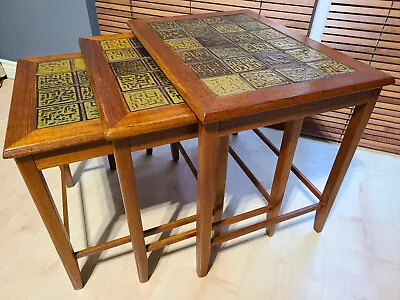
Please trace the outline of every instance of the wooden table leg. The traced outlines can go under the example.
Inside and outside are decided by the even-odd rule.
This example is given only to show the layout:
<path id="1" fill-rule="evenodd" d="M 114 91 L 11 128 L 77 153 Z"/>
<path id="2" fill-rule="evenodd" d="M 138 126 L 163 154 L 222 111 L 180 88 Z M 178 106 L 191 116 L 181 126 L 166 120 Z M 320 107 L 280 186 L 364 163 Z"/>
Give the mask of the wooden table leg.
<path id="1" fill-rule="evenodd" d="M 199 277 L 204 277 L 208 272 L 211 249 L 211 242 L 213 211 L 213 207 L 215 203 L 216 195 L 216 170 L 218 155 L 218 143 L 219 139 L 217 135 L 218 131 L 218 123 L 206 124 L 199 123 L 198 169 L 197 188 L 197 222 L 196 251 L 197 273 Z"/>
<path id="2" fill-rule="evenodd" d="M 178 144 L 176 143 L 172 143 L 171 145 L 170 143 L 171 156 L 172 154 L 173 161 L 179 161 L 179 151 Z"/>
<path id="3" fill-rule="evenodd" d="M 267 218 L 273 218 L 278 216 L 289 176 L 298 140 L 304 119 L 297 119 L 299 120 L 290 121 L 285 123 L 284 132 L 277 164 L 272 185 L 269 201 L 270 208 L 267 214 Z M 267 227 L 267 233 L 269 236 L 273 236 L 275 230 L 276 224 L 274 224 Z"/>
<path id="4" fill-rule="evenodd" d="M 338 193 L 346 173 L 357 148 L 359 142 L 374 108 L 376 100 L 362 105 L 356 106 L 347 128 L 334 163 L 329 176 L 321 198 L 320 205 L 316 213 L 314 225 L 314 230 L 317 232 L 321 232 L 324 226 L 335 199 Z"/>
<path id="5" fill-rule="evenodd" d="M 133 165 L 131 155 L 129 140 L 119 140 L 113 142 L 114 153 L 119 180 L 121 190 L 129 229 L 139 277 L 141 283 L 148 281 L 148 267 L 147 254 L 144 237 L 140 209 L 138 202 L 136 190 L 136 184 Z"/>
<path id="6" fill-rule="evenodd" d="M 31 156 L 16 159 L 17 165 L 42 219 L 51 238 L 61 260 L 75 290 L 83 288 L 83 285 L 77 260 L 74 255 L 73 249 L 70 243 L 69 238 L 65 230 L 45 180 L 41 171 L 38 170 Z"/>
<path id="7" fill-rule="evenodd" d="M 226 179 L 228 162 L 229 144 L 230 136 L 228 135 L 226 136 L 220 137 L 219 141 L 218 154 L 218 158 L 216 172 L 216 196 L 214 208 L 214 222 L 222 220 L 223 212 L 224 202 Z M 219 236 L 220 234 L 220 227 L 214 231 L 214 237 Z"/>
<path id="8" fill-rule="evenodd" d="M 61 176 L 64 176 L 64 180 L 66 187 L 70 188 L 73 187 L 73 177 L 70 168 L 68 164 L 60 166 L 59 166 L 61 174 Z"/>

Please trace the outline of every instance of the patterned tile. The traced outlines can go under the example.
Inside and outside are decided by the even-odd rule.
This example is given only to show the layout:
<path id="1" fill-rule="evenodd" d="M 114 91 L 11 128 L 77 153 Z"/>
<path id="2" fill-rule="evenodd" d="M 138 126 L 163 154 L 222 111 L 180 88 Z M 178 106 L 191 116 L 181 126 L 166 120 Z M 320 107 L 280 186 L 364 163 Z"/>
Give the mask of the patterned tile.
<path id="1" fill-rule="evenodd" d="M 83 102 L 86 118 L 89 120 L 99 118 L 99 112 L 96 104 L 95 101 L 86 101 L 88 102 Z"/>
<path id="2" fill-rule="evenodd" d="M 166 92 L 174 104 L 184 103 L 184 101 L 183 99 L 176 89 L 172 86 L 166 86 L 164 88 Z"/>
<path id="3" fill-rule="evenodd" d="M 229 21 L 221 17 L 217 16 L 215 17 L 203 18 L 202 21 L 209 25 L 219 25 L 227 23 L 229 23 Z"/>
<path id="4" fill-rule="evenodd" d="M 144 64 L 140 59 L 135 59 L 137 60 L 131 60 L 112 63 L 110 63 L 110 66 L 115 76 L 122 76 L 132 74 L 130 73 L 141 72 L 146 71 L 146 68 Z"/>
<path id="5" fill-rule="evenodd" d="M 38 109 L 37 122 L 37 129 L 44 128 L 65 124 L 77 122 L 81 121 L 80 110 L 78 104 L 69 104 L 67 105 L 57 106 L 46 108 Z"/>
<path id="6" fill-rule="evenodd" d="M 193 64 L 189 67 L 200 77 L 210 77 L 233 74 L 232 73 L 226 66 L 225 66 L 220 62 L 216 60 L 204 63 Z"/>
<path id="7" fill-rule="evenodd" d="M 189 19 L 185 20 L 180 20 L 175 22 L 182 26 L 186 28 L 187 27 L 194 27 L 208 25 L 200 19 Z"/>
<path id="8" fill-rule="evenodd" d="M 38 74 L 48 74 L 59 73 L 70 72 L 71 70 L 70 61 L 68 60 L 57 60 L 59 61 L 55 61 L 40 63 L 38 65 Z"/>
<path id="9" fill-rule="evenodd" d="M 158 31 L 159 30 L 168 30 L 172 29 L 179 28 L 179 26 L 176 22 L 172 21 L 165 21 L 167 22 L 151 23 L 150 22 L 150 26 L 154 29 Z"/>
<path id="10" fill-rule="evenodd" d="M 266 41 L 268 41 L 272 39 L 277 39 L 284 38 L 288 37 L 286 35 L 272 28 L 268 28 L 263 30 L 258 31 L 254 31 L 253 34 L 262 39 Z"/>
<path id="11" fill-rule="evenodd" d="M 229 39 L 231 41 L 235 43 L 256 43 L 263 42 L 262 40 L 251 33 L 245 32 L 241 32 L 243 33 L 233 33 L 225 34 L 225 37 Z"/>
<path id="12" fill-rule="evenodd" d="M 230 68 L 236 72 L 241 73 L 239 72 L 244 72 L 262 69 L 266 68 L 265 67 L 260 61 L 252 57 L 240 57 L 238 58 L 234 58 L 224 59 L 224 62 L 229 65 Z"/>
<path id="13" fill-rule="evenodd" d="M 129 59 L 133 59 L 138 58 L 138 54 L 132 49 L 120 49 L 118 50 L 110 50 L 105 52 L 107 57 L 110 62 L 125 60 Z"/>
<path id="14" fill-rule="evenodd" d="M 263 52 L 276 51 L 276 50 L 273 46 L 269 44 L 264 42 L 265 43 L 243 43 L 239 44 L 240 47 L 246 51 L 250 53 L 258 53 Z"/>
<path id="15" fill-rule="evenodd" d="M 87 71 L 77 71 L 76 73 L 78 80 L 79 84 L 84 85 L 88 85 L 90 84 L 88 75 Z"/>
<path id="16" fill-rule="evenodd" d="M 147 64 L 147 66 L 148 66 L 150 70 L 154 71 L 155 70 L 160 70 L 160 69 L 154 60 L 150 57 L 146 58 L 144 58 L 144 60 Z"/>
<path id="17" fill-rule="evenodd" d="M 163 30 L 157 31 L 160 36 L 163 40 L 174 39 L 187 37 L 189 35 L 182 29 L 175 29 L 173 30 Z"/>
<path id="18" fill-rule="evenodd" d="M 91 86 L 80 86 L 80 89 L 82 100 L 89 100 L 94 98 L 93 90 L 92 90 Z"/>
<path id="19" fill-rule="evenodd" d="M 140 57 L 150 57 L 150 55 L 144 47 L 140 47 L 136 48 L 136 50 L 139 54 Z"/>
<path id="20" fill-rule="evenodd" d="M 290 83 L 290 81 L 285 78 L 272 70 L 267 69 L 269 70 L 256 71 L 254 72 L 244 73 L 240 75 L 245 78 L 254 88 L 259 89 L 263 89 L 265 88 L 277 86 Z"/>
<path id="21" fill-rule="evenodd" d="M 308 66 L 292 66 L 294 67 L 290 67 L 275 69 L 281 74 L 295 82 L 300 82 L 305 81 L 322 78 L 323 76 L 314 69 Z"/>
<path id="22" fill-rule="evenodd" d="M 254 19 L 250 17 L 245 14 L 234 14 L 236 15 L 232 15 L 224 16 L 224 18 L 229 20 L 233 22 L 239 23 L 244 22 L 254 21 Z"/>
<path id="23" fill-rule="evenodd" d="M 41 107 L 62 104 L 78 101 L 78 97 L 76 92 L 75 87 L 71 86 L 71 87 L 58 88 L 46 90 L 38 90 L 38 107 Z"/>
<path id="24" fill-rule="evenodd" d="M 122 91 L 126 91 L 142 89 L 156 86 L 157 85 L 150 73 L 140 73 L 138 74 L 133 74 L 126 76 L 117 77 L 118 82 Z"/>
<path id="25" fill-rule="evenodd" d="M 152 108 L 157 107 L 168 105 L 169 103 L 167 99 L 159 89 L 149 89 L 147 90 L 143 90 L 134 92 L 126 93 L 124 95 L 125 100 L 131 112 Z"/>
<path id="26" fill-rule="evenodd" d="M 315 50 L 311 48 L 301 48 L 299 49 L 292 50 L 286 51 L 286 52 L 295 58 L 303 62 L 310 62 L 326 58 L 326 55 Z"/>
<path id="27" fill-rule="evenodd" d="M 326 76 L 331 76 L 350 73 L 355 71 L 355 70 L 333 59 L 326 59 L 328 60 L 316 61 L 318 62 L 309 63 L 309 65 L 313 67 L 322 73 Z"/>
<path id="28" fill-rule="evenodd" d="M 232 23 L 226 23 L 228 24 L 216 25 L 213 26 L 218 32 L 223 33 L 244 32 L 244 29 L 237 25 Z"/>
<path id="29" fill-rule="evenodd" d="M 156 78 L 160 84 L 161 85 L 171 85 L 171 83 L 166 76 L 162 71 L 157 71 L 152 74 L 156 77 Z"/>
<path id="30" fill-rule="evenodd" d="M 221 96 L 226 96 L 235 94 L 244 93 L 248 92 L 252 90 L 245 82 L 235 75 L 231 75 L 227 76 L 222 76 L 210 78 L 202 79 L 205 83 L 216 95 Z"/>
<path id="31" fill-rule="evenodd" d="M 135 37 L 133 37 L 129 39 L 131 43 L 134 47 L 143 47 L 143 46 L 139 40 Z"/>
<path id="32" fill-rule="evenodd" d="M 238 25 L 240 26 L 246 30 L 249 31 L 260 30 L 264 29 L 269 28 L 269 26 L 262 23 L 258 21 L 254 20 L 249 22 L 241 23 Z"/>
<path id="33" fill-rule="evenodd" d="M 186 27 L 186 30 L 194 37 L 206 36 L 213 35 L 217 34 L 217 32 L 213 27 L 209 26 L 203 26 L 199 27 Z"/>
<path id="34" fill-rule="evenodd" d="M 273 46 L 280 49 L 285 50 L 293 49 L 303 47 L 304 45 L 289 37 L 284 38 L 271 40 L 268 41 L 273 45 Z"/>
<path id="35" fill-rule="evenodd" d="M 273 52 L 266 52 L 256 53 L 252 55 L 261 61 L 265 64 L 270 67 L 272 67 L 290 64 L 296 64 L 296 62 L 293 57 L 283 52 L 277 51 Z"/>
<path id="36" fill-rule="evenodd" d="M 206 49 L 202 48 L 200 48 L 200 49 L 176 52 L 177 55 L 186 63 L 194 63 L 210 61 L 215 59 Z"/>
<path id="37" fill-rule="evenodd" d="M 67 73 L 50 74 L 46 75 L 38 75 L 37 78 L 37 84 L 39 89 L 43 89 L 58 88 L 64 86 L 74 85 L 73 74 L 69 72 Z"/>
<path id="38" fill-rule="evenodd" d="M 175 50 L 191 50 L 196 49 L 201 47 L 200 45 L 195 39 L 191 38 L 182 38 L 184 39 L 170 40 L 166 41 L 167 44 Z"/>
<path id="39" fill-rule="evenodd" d="M 112 50 L 117 50 L 130 48 L 132 47 L 128 39 L 124 38 L 122 39 L 106 40 L 100 41 L 101 46 L 105 51 Z"/>
<path id="40" fill-rule="evenodd" d="M 226 46 L 230 45 L 233 46 L 231 42 L 223 37 L 222 35 L 218 34 L 219 35 L 206 36 L 196 37 L 197 40 L 202 46 L 207 47 L 211 47 Z"/>
<path id="41" fill-rule="evenodd" d="M 86 70 L 86 66 L 83 58 L 75 58 L 77 59 L 73 59 L 73 61 L 74 69 L 77 70 L 81 71 Z"/>
<path id="42" fill-rule="evenodd" d="M 219 47 L 215 48 L 209 48 L 210 51 L 215 55 L 220 58 L 228 58 L 232 57 L 243 56 L 247 54 L 246 52 L 239 48 L 235 47 Z"/>

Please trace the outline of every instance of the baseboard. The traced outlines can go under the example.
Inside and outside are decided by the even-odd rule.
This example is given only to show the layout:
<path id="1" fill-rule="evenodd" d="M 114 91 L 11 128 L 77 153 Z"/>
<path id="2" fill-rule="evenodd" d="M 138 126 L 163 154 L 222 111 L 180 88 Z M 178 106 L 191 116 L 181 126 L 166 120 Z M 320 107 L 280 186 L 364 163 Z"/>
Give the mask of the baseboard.
<path id="1" fill-rule="evenodd" d="M 16 62 L 3 59 L 0 59 L 0 63 L 1 63 L 6 73 L 8 78 L 13 79 L 15 78 L 16 68 L 17 64 Z"/>

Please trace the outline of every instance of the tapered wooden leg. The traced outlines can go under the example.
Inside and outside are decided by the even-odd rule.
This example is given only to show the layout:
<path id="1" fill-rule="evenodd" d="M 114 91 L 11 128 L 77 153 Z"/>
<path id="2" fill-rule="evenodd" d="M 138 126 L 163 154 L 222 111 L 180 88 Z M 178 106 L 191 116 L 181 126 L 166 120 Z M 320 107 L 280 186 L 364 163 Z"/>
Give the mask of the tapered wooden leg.
<path id="1" fill-rule="evenodd" d="M 67 188 L 73 187 L 73 177 L 69 166 L 68 164 L 66 165 L 59 166 L 61 172 L 61 176 L 64 176 L 64 182 Z"/>
<path id="2" fill-rule="evenodd" d="M 113 154 L 109 154 L 111 155 L 108 155 L 108 160 L 110 169 L 112 170 L 116 170 L 116 167 L 115 158 Z"/>
<path id="3" fill-rule="evenodd" d="M 199 136 L 198 159 L 197 197 L 197 230 L 196 251 L 197 273 L 199 277 L 203 277 L 207 274 L 209 266 L 211 249 L 212 219 L 213 217 L 213 209 L 216 197 L 216 170 L 218 151 L 218 138 L 217 134 L 218 128 L 218 123 L 206 124 L 199 123 Z"/>
<path id="4" fill-rule="evenodd" d="M 144 238 L 140 209 L 137 198 L 135 177 L 130 148 L 128 140 L 119 140 L 113 142 L 114 153 L 119 180 L 121 190 L 130 233 L 131 240 L 135 257 L 140 282 L 144 282 L 148 281 L 148 268 L 147 255 Z"/>
<path id="5" fill-rule="evenodd" d="M 178 145 L 177 143 L 173 143 L 171 145 L 170 143 L 171 154 L 174 162 L 175 161 L 179 161 L 179 150 Z"/>
<path id="6" fill-rule="evenodd" d="M 314 230 L 317 232 L 321 232 L 324 226 L 335 199 L 338 193 L 344 178 L 358 145 L 368 121 L 374 108 L 376 101 L 370 101 L 369 103 L 357 106 L 354 111 L 347 128 L 337 155 L 329 176 L 321 198 L 320 205 L 316 213 L 314 225 Z"/>
<path id="7" fill-rule="evenodd" d="M 223 213 L 224 201 L 226 180 L 228 161 L 229 146 L 229 142 L 230 136 L 228 135 L 226 136 L 220 137 L 219 141 L 218 154 L 218 158 L 216 172 L 216 196 L 214 208 L 214 222 L 222 220 Z M 214 231 L 214 237 L 219 236 L 220 234 L 220 227 Z"/>
<path id="8" fill-rule="evenodd" d="M 267 219 L 273 218 L 278 216 L 289 176 L 298 140 L 304 119 L 297 119 L 299 120 L 290 121 L 285 123 L 283 139 L 282 138 L 281 148 L 272 185 L 269 201 L 270 208 L 267 214 Z M 272 224 L 267 229 L 267 233 L 269 236 L 273 236 L 275 230 L 276 224 Z"/>
<path id="9" fill-rule="evenodd" d="M 33 199 L 41 217 L 51 238 L 61 260 L 75 290 L 83 288 L 79 267 L 67 234 L 65 230 L 45 180 L 41 171 L 38 170 L 31 156 L 16 159 L 16 163 Z"/>
<path id="10" fill-rule="evenodd" d="M 63 219 L 64 227 L 68 236 L 70 237 L 69 224 L 68 208 L 67 195 L 67 184 L 68 172 L 66 168 L 69 165 L 62 165 L 61 167 L 60 165 L 61 175 L 61 179 L 62 199 L 62 203 Z M 70 172 L 69 168 L 68 169 Z"/>
<path id="11" fill-rule="evenodd" d="M 146 154 L 150 156 L 153 154 L 153 148 L 148 148 L 150 149 L 146 149 Z"/>

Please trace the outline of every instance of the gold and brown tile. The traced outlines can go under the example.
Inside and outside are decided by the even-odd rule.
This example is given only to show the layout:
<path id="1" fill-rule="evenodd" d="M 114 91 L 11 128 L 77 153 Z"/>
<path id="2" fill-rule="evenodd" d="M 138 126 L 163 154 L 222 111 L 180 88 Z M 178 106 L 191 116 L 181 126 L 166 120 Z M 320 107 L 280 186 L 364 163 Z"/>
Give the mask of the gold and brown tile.
<path id="1" fill-rule="evenodd" d="M 188 34 L 182 29 L 175 29 L 171 30 L 162 30 L 156 31 L 163 40 L 174 39 L 183 38 L 188 37 Z"/>
<path id="2" fill-rule="evenodd" d="M 127 105 L 131 112 L 133 112 L 152 108 L 164 106 L 170 104 L 165 95 L 161 91 L 161 90 L 157 88 L 142 90 L 133 92 L 125 93 L 124 96 Z"/>
<path id="3" fill-rule="evenodd" d="M 326 59 L 328 60 L 323 60 L 310 63 L 308 64 L 313 67 L 326 76 L 332 76 L 350 73 L 354 72 L 355 70 L 342 63 L 339 62 L 333 59 Z"/>
<path id="4" fill-rule="evenodd" d="M 221 35 L 219 34 L 215 34 L 217 35 L 196 37 L 196 40 L 204 47 L 210 48 L 210 47 L 229 46 L 233 46 L 233 44 L 229 40 L 225 38 Z"/>
<path id="5" fill-rule="evenodd" d="M 154 79 L 151 74 L 152 73 L 139 73 L 135 74 L 130 75 L 117 77 L 117 80 L 121 89 L 123 92 L 132 90 L 136 90 L 153 87 L 157 85 Z"/>
<path id="6" fill-rule="evenodd" d="M 209 26 L 203 26 L 199 27 L 185 27 L 191 36 L 196 37 L 205 36 L 209 36 L 217 34 L 217 32 L 213 27 Z"/>
<path id="7" fill-rule="evenodd" d="M 289 37 L 285 37 L 287 38 L 283 38 L 270 40 L 268 42 L 273 45 L 273 46 L 282 50 L 287 50 L 299 48 L 304 47 L 304 44 L 301 43 Z"/>
<path id="8" fill-rule="evenodd" d="M 135 37 L 131 37 L 133 38 L 129 38 L 129 39 L 131 43 L 134 47 L 143 47 L 143 46 L 139 40 Z"/>
<path id="9" fill-rule="evenodd" d="M 243 93 L 249 92 L 253 90 L 247 83 L 236 75 L 228 75 L 226 76 L 221 76 L 203 79 L 203 82 L 218 96 L 226 96 Z"/>
<path id="10" fill-rule="evenodd" d="M 65 73 L 58 73 L 54 74 L 38 75 L 37 78 L 37 85 L 38 89 L 45 89 L 58 88 L 60 87 L 74 85 L 74 82 L 73 73 L 69 72 Z"/>
<path id="11" fill-rule="evenodd" d="M 263 42 L 261 39 L 254 35 L 250 32 L 240 32 L 236 33 L 228 33 L 223 35 L 232 42 L 236 44 L 243 43 L 258 43 Z"/>
<path id="12" fill-rule="evenodd" d="M 115 76 L 120 76 L 129 75 L 133 73 L 146 71 L 146 69 L 145 65 L 143 61 L 139 59 L 135 59 L 135 60 L 122 61 L 118 62 L 110 63 L 110 66 Z"/>
<path id="13" fill-rule="evenodd" d="M 90 84 L 88 75 L 87 71 L 78 71 L 77 70 L 76 75 L 78 79 L 79 84 L 84 85 L 88 85 Z"/>
<path id="14" fill-rule="evenodd" d="M 96 104 L 95 101 L 84 101 L 83 104 L 85 112 L 86 118 L 88 120 L 99 118 L 99 112 Z"/>
<path id="15" fill-rule="evenodd" d="M 261 30 L 251 32 L 258 37 L 268 42 L 269 41 L 273 39 L 279 39 L 288 37 L 284 34 L 272 28 L 269 28 Z"/>
<path id="16" fill-rule="evenodd" d="M 239 23 L 239 27 L 240 26 L 246 30 L 249 31 L 261 30 L 269 28 L 269 26 L 262 23 L 256 20 L 252 20 L 254 21 Z"/>
<path id="17" fill-rule="evenodd" d="M 210 61 L 205 63 L 201 63 L 193 64 L 189 65 L 192 70 L 200 77 L 210 77 L 233 74 L 232 73 L 228 67 L 227 67 L 222 63 L 220 61 L 214 60 L 215 61 Z"/>
<path id="18" fill-rule="evenodd" d="M 81 86 L 79 87 L 81 95 L 81 99 L 84 100 L 89 100 L 94 98 L 93 90 L 92 90 L 91 86 L 87 85 L 88 86 Z"/>
<path id="19" fill-rule="evenodd" d="M 212 26 L 220 33 L 230 33 L 239 32 L 243 32 L 244 30 L 243 28 L 233 23 L 225 23 L 227 24 L 217 25 Z"/>
<path id="20" fill-rule="evenodd" d="M 37 103 L 38 107 L 41 107 L 57 105 L 78 101 L 78 97 L 76 92 L 76 88 L 73 86 L 69 86 L 71 87 L 64 87 L 56 88 L 45 90 L 38 90 L 37 95 Z"/>
<path id="21" fill-rule="evenodd" d="M 146 63 L 149 69 L 153 71 L 158 70 L 160 70 L 159 66 L 156 63 L 151 57 L 147 57 L 145 58 L 144 59 L 144 60 Z"/>
<path id="22" fill-rule="evenodd" d="M 200 48 L 202 46 L 193 38 L 181 38 L 183 39 L 167 40 L 166 42 L 172 49 L 177 50 L 191 50 Z"/>
<path id="23" fill-rule="evenodd" d="M 241 57 L 224 59 L 224 62 L 233 70 L 238 73 L 251 71 L 255 70 L 266 69 L 265 65 L 255 58 L 253 57 L 248 56 L 246 57 Z"/>
<path id="24" fill-rule="evenodd" d="M 106 40 L 100 41 L 101 46 L 105 51 L 112 50 L 118 50 L 130 48 L 132 47 L 128 39 L 124 38 L 120 39 Z"/>
<path id="25" fill-rule="evenodd" d="M 271 45 L 265 42 L 260 42 L 262 43 L 243 43 L 239 44 L 240 47 L 246 51 L 250 53 L 255 53 L 266 52 L 274 51 L 278 50 Z"/>
<path id="26" fill-rule="evenodd" d="M 228 58 L 247 55 L 247 53 L 241 49 L 237 47 L 216 47 L 214 48 L 209 48 L 208 50 L 212 52 L 213 54 L 219 58 Z"/>
<path id="27" fill-rule="evenodd" d="M 38 74 L 50 74 L 59 73 L 72 72 L 70 62 L 69 60 L 56 60 L 58 61 L 54 61 L 39 63 L 38 66 Z"/>
<path id="28" fill-rule="evenodd" d="M 77 58 L 73 59 L 74 70 L 78 71 L 82 71 L 86 70 L 86 66 L 83 58 Z"/>
<path id="29" fill-rule="evenodd" d="M 310 62 L 326 58 L 328 57 L 324 54 L 319 52 L 313 49 L 308 47 L 303 47 L 305 48 L 294 49 L 296 50 L 289 50 L 285 52 L 289 54 L 298 60 L 304 62 Z"/>
<path id="30" fill-rule="evenodd" d="M 135 59 L 139 57 L 137 53 L 136 53 L 134 49 L 130 48 L 131 49 L 126 49 L 110 50 L 105 52 L 108 60 L 111 62 L 120 61 L 124 60 Z"/>
<path id="31" fill-rule="evenodd" d="M 153 74 L 156 78 L 160 85 L 171 85 L 170 81 L 168 79 L 165 74 L 161 71 L 157 71 L 153 72 Z"/>
<path id="32" fill-rule="evenodd" d="M 242 14 L 237 14 L 225 16 L 223 18 L 227 19 L 233 22 L 238 23 L 254 21 L 254 19 L 250 17 L 245 14 L 241 13 Z"/>
<path id="33" fill-rule="evenodd" d="M 158 22 L 150 23 L 150 26 L 157 31 L 162 30 L 169 30 L 181 27 L 174 21 L 166 21 L 164 22 Z"/>
<path id="34" fill-rule="evenodd" d="M 185 20 L 179 20 L 175 22 L 182 26 L 186 28 L 187 27 L 193 27 L 202 26 L 206 26 L 207 24 L 200 19 L 189 19 Z"/>
<path id="35" fill-rule="evenodd" d="M 209 25 L 220 25 L 225 24 L 230 22 L 228 20 L 224 18 L 219 16 L 214 16 L 216 17 L 202 18 L 202 21 Z"/>
<path id="36" fill-rule="evenodd" d="M 183 99 L 176 89 L 171 85 L 172 86 L 165 86 L 164 88 L 167 94 L 170 98 L 174 104 L 176 104 L 183 103 L 184 101 Z"/>
<path id="37" fill-rule="evenodd" d="M 214 56 L 206 49 L 202 48 L 198 48 L 200 49 L 191 50 L 181 51 L 176 52 L 176 53 L 184 62 L 188 64 L 192 63 L 207 62 L 205 61 L 215 60 Z"/>
<path id="38" fill-rule="evenodd" d="M 241 76 L 246 79 L 246 81 L 250 83 L 250 85 L 257 89 L 262 89 L 270 87 L 278 86 L 292 83 L 290 81 L 273 70 L 267 69 L 268 70 L 254 71 L 255 72 L 242 73 Z"/>
<path id="39" fill-rule="evenodd" d="M 305 65 L 300 65 L 302 66 L 293 66 L 274 69 L 278 72 L 284 76 L 295 82 L 301 82 L 305 81 L 318 79 L 323 77 L 318 71 L 313 68 L 309 66 Z"/>
<path id="40" fill-rule="evenodd" d="M 283 52 L 279 51 L 273 51 L 271 52 L 262 52 L 253 54 L 254 57 L 261 61 L 268 66 L 271 67 L 286 65 L 291 64 L 296 64 L 296 63 L 295 59 L 291 56 Z"/>
<path id="41" fill-rule="evenodd" d="M 38 129 L 77 122 L 82 120 L 80 113 L 79 105 L 75 103 L 74 104 L 70 104 L 50 107 L 38 109 L 37 114 L 37 127 Z"/>

